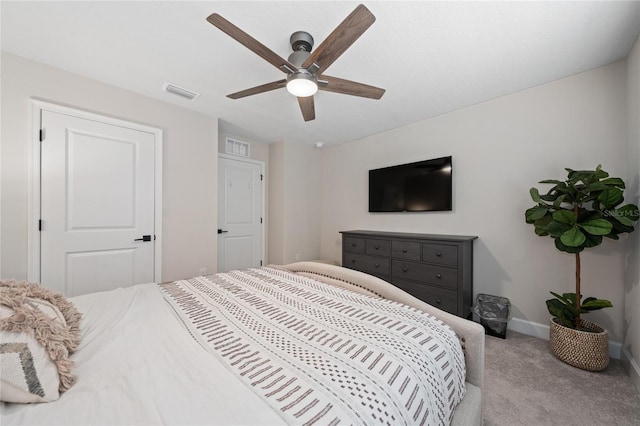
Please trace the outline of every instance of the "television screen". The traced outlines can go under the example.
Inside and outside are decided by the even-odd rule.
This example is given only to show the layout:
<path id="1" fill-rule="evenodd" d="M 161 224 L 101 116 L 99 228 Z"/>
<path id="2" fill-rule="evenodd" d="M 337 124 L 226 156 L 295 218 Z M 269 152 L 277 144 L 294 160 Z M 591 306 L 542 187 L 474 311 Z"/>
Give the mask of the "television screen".
<path id="1" fill-rule="evenodd" d="M 369 212 L 395 212 L 452 211 L 452 156 L 372 170 L 369 171 Z"/>

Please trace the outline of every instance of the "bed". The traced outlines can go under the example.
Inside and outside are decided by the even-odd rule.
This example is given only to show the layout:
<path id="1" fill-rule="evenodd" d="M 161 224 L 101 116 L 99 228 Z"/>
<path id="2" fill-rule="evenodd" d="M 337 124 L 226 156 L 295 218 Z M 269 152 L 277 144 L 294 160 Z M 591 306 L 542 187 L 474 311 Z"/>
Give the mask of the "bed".
<path id="1" fill-rule="evenodd" d="M 252 269 L 161 284 L 146 284 L 69 299 L 83 315 L 80 344 L 71 356 L 77 381 L 55 401 L 36 404 L 2 403 L 1 423 L 5 425 L 60 424 L 212 425 L 347 424 L 482 424 L 482 396 L 484 365 L 484 330 L 480 325 L 436 309 L 383 281 L 363 273 L 321 262 L 299 262 L 288 265 Z M 320 317 L 320 324 L 311 322 L 310 318 Z"/>

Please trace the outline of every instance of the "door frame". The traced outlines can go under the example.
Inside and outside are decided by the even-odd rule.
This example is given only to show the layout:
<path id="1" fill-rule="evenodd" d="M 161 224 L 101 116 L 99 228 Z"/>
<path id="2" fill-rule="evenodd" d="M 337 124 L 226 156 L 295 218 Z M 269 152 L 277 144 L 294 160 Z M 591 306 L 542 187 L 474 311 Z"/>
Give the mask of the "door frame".
<path id="1" fill-rule="evenodd" d="M 39 226 L 41 210 L 41 174 L 40 137 L 42 112 L 47 111 L 118 126 L 153 134 L 155 142 L 154 174 L 154 232 L 156 237 L 154 244 L 154 282 L 162 282 L 162 161 L 163 131 L 161 129 L 87 111 L 61 105 L 34 98 L 29 98 L 29 119 L 31 123 L 28 140 L 28 175 L 29 180 L 28 197 L 28 282 L 40 282 L 40 267 L 41 245 Z"/>
<path id="2" fill-rule="evenodd" d="M 226 154 L 222 153 L 218 153 L 218 160 L 223 159 L 253 164 L 261 166 L 261 174 L 263 178 L 261 181 L 261 190 L 262 194 L 261 201 L 261 216 L 263 220 L 261 230 L 261 257 L 263 260 L 263 266 L 266 266 L 267 262 L 266 253 L 266 226 L 267 222 L 266 211 L 266 181 L 267 177 L 265 171 L 265 162 L 263 161 Z M 217 189 L 219 195 L 221 182 L 218 182 L 218 187 Z M 219 263 L 219 258 L 215 260 Z M 218 257 L 222 254 L 218 253 Z M 218 225 L 216 229 L 220 228 Z M 219 167 L 219 161 L 218 163 L 218 169 Z M 218 210 L 220 207 L 218 204 Z"/>

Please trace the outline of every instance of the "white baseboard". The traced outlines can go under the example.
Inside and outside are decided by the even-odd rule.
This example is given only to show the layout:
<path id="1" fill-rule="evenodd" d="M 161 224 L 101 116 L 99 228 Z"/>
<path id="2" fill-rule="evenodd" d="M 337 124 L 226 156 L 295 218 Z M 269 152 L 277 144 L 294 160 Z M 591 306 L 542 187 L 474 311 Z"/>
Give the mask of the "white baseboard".
<path id="1" fill-rule="evenodd" d="M 630 377 L 632 382 L 640 393 L 640 367 L 636 361 L 626 347 L 622 347 L 622 361 Z"/>
<path id="2" fill-rule="evenodd" d="M 512 318 L 508 323 L 507 329 L 524 334 L 544 339 L 549 341 L 549 325 L 541 324 L 517 318 Z M 619 342 L 609 341 L 609 355 L 611 358 L 620 360 L 622 357 L 622 344 Z"/>

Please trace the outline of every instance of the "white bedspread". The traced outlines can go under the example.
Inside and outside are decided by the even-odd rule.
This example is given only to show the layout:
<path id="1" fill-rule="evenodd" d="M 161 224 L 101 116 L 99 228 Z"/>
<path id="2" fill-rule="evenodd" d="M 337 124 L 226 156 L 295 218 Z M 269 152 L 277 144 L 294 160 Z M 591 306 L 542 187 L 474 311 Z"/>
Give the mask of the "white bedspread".
<path id="1" fill-rule="evenodd" d="M 330 424 L 444 425 L 450 422 L 454 408 L 465 394 L 464 357 L 458 340 L 454 333 L 438 319 L 416 309 L 387 300 L 360 294 L 277 269 L 260 268 L 195 278 L 162 285 L 178 312 L 182 313 L 193 334 L 215 356 L 292 424 Z"/>
<path id="2" fill-rule="evenodd" d="M 29 425 L 46 424 L 69 425 L 196 425 L 237 425 L 246 424 L 275 425 L 284 423 L 275 412 L 196 342 L 186 331 L 156 284 L 146 284 L 128 288 L 76 297 L 71 300 L 84 315 L 81 346 L 71 358 L 77 363 L 73 373 L 78 374 L 78 382 L 57 401 L 43 404 L 2 404 L 0 425 Z"/>
<path id="3" fill-rule="evenodd" d="M 24 405 L 2 403 L 0 425 L 30 425 L 47 424 L 70 425 L 231 425 L 300 423 L 271 402 L 264 392 L 255 393 L 253 383 L 261 377 L 238 379 L 236 367 L 227 363 L 220 348 L 203 349 L 206 344 L 193 338 L 175 311 L 181 309 L 178 304 L 171 305 L 157 284 L 146 284 L 128 288 L 76 297 L 71 300 L 83 314 L 81 346 L 72 357 L 76 364 L 77 383 L 58 400 L 52 403 Z M 317 358 L 318 362 L 331 363 L 317 367 L 321 373 L 323 367 L 330 378 L 367 384 L 367 391 L 400 393 L 404 405 L 410 403 L 409 417 L 405 416 L 398 407 L 389 407 L 387 414 L 392 413 L 391 424 L 418 424 L 424 421 L 438 423 L 439 416 L 425 416 L 427 405 L 433 414 L 441 410 L 440 416 L 448 417 L 454 405 L 464 394 L 464 373 L 463 358 L 457 338 L 450 330 L 439 332 L 437 339 L 455 342 L 448 350 L 452 362 L 459 364 L 454 368 L 441 369 L 447 377 L 433 377 L 425 373 L 414 379 L 407 379 L 406 372 L 414 367 L 403 367 L 390 386 L 388 381 L 400 364 L 393 362 L 380 374 L 381 369 L 396 356 L 378 346 L 375 340 L 393 342 L 395 337 L 386 339 L 387 331 L 400 326 L 387 320 L 396 316 L 396 303 L 384 300 L 389 318 L 376 319 L 366 315 L 355 314 L 346 304 L 369 310 L 368 303 L 357 305 L 364 300 L 376 300 L 330 287 L 323 292 L 340 294 L 345 305 L 343 313 L 369 322 L 371 333 L 350 329 L 352 343 L 359 346 L 344 345 L 331 335 L 318 334 L 314 338 L 324 349 L 341 349 L 343 358 L 354 355 L 360 365 L 356 375 L 324 355 Z M 416 350 L 427 337 L 420 332 L 441 322 L 410 307 L 413 316 L 401 330 L 412 338 L 411 351 Z M 442 380 L 451 384 L 447 394 L 433 400 L 424 397 L 423 381 Z M 220 313 L 233 311 L 233 303 L 247 310 L 256 310 L 257 301 L 245 299 L 225 304 Z M 350 402 L 336 405 L 332 419 L 322 418 L 319 424 L 329 424 L 334 417 L 344 416 Z M 252 273 L 236 273 L 225 280 L 227 284 L 253 280 Z M 305 312 L 308 295 L 293 292 L 288 295 L 297 300 L 297 308 Z M 362 387 L 352 386 L 355 397 L 348 400 L 363 402 L 370 396 Z M 313 386 L 314 397 L 322 393 L 319 403 L 332 391 L 316 382 Z M 373 424 L 372 418 L 361 419 L 345 418 L 341 424 Z M 301 385 L 311 385 L 315 379 L 299 373 Z M 416 351 L 414 355 L 420 365 L 432 364 Z M 207 283 L 209 279 L 200 277 L 189 281 L 198 285 Z M 371 406 L 382 407 L 381 399 L 374 395 Z M 367 348 L 360 349 L 365 341 L 359 334 L 369 334 Z M 351 327 L 340 321 L 332 325 L 335 329 Z M 271 389 L 279 389 L 287 381 L 281 378 Z M 322 310 L 341 309 L 329 302 Z M 234 346 L 227 355 L 236 355 L 241 352 Z M 293 387 L 277 397 L 293 395 Z M 274 339 L 281 342 L 286 353 L 288 340 Z M 247 352 L 235 357 L 233 361 L 254 353 Z M 286 329 L 293 325 L 282 317 Z M 441 358 L 437 355 L 435 362 L 442 367 Z M 295 275 L 293 281 L 308 279 Z M 234 311 L 236 316 L 243 317 L 243 312 Z M 297 368 L 286 366 L 287 373 Z M 384 418 L 384 413 L 379 413 L 378 422 Z M 347 375 L 338 379 L 335 373 Z M 404 391 L 398 392 L 405 381 Z M 423 405 L 418 411 L 420 398 Z M 277 304 L 273 308 L 285 309 Z M 263 383 L 270 384 L 267 377 Z"/>

